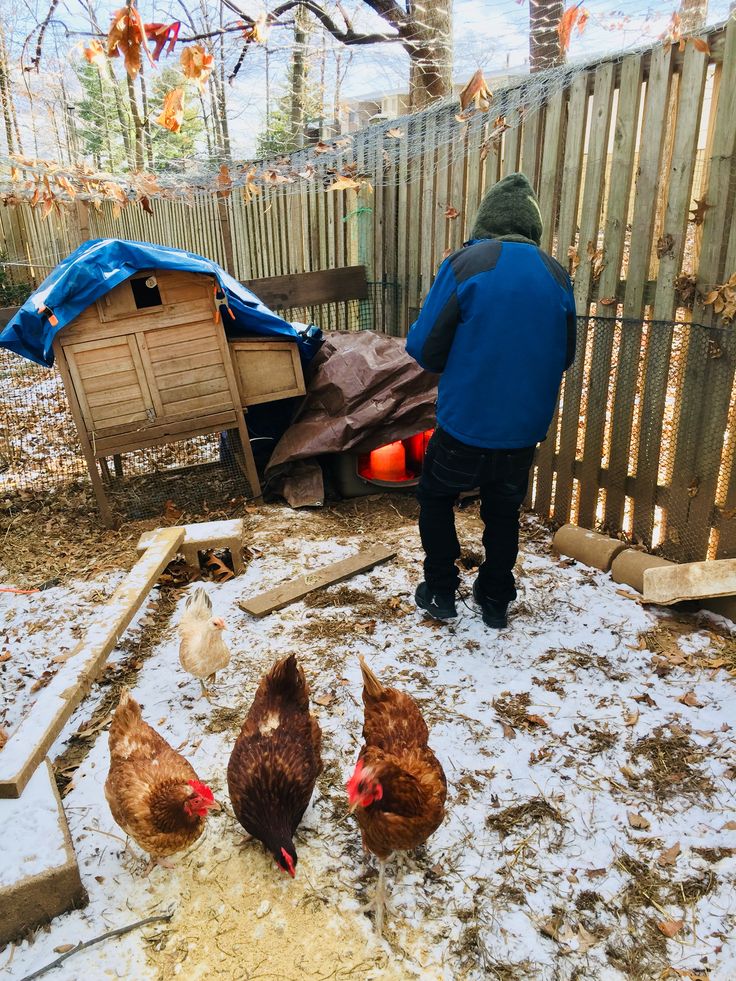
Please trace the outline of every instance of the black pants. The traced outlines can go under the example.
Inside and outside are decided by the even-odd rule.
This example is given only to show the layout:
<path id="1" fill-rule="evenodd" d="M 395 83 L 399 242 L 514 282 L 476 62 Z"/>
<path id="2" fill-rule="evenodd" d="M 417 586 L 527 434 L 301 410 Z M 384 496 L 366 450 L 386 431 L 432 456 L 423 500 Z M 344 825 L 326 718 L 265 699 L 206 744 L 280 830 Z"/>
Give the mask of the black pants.
<path id="1" fill-rule="evenodd" d="M 433 591 L 455 591 L 459 583 L 459 574 L 455 564 L 461 553 L 455 527 L 454 507 L 460 492 L 480 488 L 481 516 L 485 526 L 483 538 L 485 558 L 478 575 L 480 591 L 489 598 L 506 604 L 516 597 L 515 581 L 512 570 L 518 554 L 519 508 L 526 495 L 535 446 L 518 449 L 482 449 L 464 444 L 438 428 L 429 443 L 417 494 L 420 505 L 419 530 L 426 557 L 424 565 L 425 580 Z"/>

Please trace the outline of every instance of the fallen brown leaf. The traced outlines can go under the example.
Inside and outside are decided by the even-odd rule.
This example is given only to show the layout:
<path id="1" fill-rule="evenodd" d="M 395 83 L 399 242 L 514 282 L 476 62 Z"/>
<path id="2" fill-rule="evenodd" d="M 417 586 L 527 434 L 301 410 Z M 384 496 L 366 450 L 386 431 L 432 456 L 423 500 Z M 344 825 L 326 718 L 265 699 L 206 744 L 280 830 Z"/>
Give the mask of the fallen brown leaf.
<path id="1" fill-rule="evenodd" d="M 668 920 L 657 922 L 657 927 L 667 938 L 672 938 L 680 932 L 684 926 L 684 921 L 680 920 Z"/>
<path id="2" fill-rule="evenodd" d="M 501 722 L 502 727 L 505 737 L 509 739 L 515 739 L 516 735 L 515 730 L 507 723 Z"/>
<path id="3" fill-rule="evenodd" d="M 74 948 L 75 944 L 70 944 L 62 944 L 53 948 L 53 952 L 60 954 L 66 953 Z"/>
<path id="4" fill-rule="evenodd" d="M 699 700 L 694 692 L 690 691 L 681 696 L 677 701 L 690 707 L 694 707 L 698 708 L 703 707 L 703 703 L 699 701 Z"/>
<path id="5" fill-rule="evenodd" d="M 646 830 L 650 828 L 650 821 L 640 814 L 632 812 L 628 812 L 627 815 L 629 825 L 633 828 L 639 830 Z"/>
<path id="6" fill-rule="evenodd" d="M 634 726 L 638 722 L 640 713 L 635 709 L 630 712 L 626 712 L 624 715 L 624 721 L 626 726 Z"/>
<path id="7" fill-rule="evenodd" d="M 662 851 L 657 858 L 657 863 L 662 867 L 675 865 L 677 858 L 682 850 L 679 842 L 677 842 L 669 848 Z"/>
<path id="8" fill-rule="evenodd" d="M 335 697 L 334 693 L 327 692 L 314 698 L 313 701 L 317 704 L 321 706 L 328 706 L 334 701 Z"/>

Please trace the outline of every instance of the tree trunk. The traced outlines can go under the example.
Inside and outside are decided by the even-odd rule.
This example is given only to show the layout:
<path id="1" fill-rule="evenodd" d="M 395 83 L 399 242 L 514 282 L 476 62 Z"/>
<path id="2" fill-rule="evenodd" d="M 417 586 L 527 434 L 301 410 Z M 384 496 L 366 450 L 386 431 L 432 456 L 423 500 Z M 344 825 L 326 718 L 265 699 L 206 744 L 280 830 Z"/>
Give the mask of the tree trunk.
<path id="1" fill-rule="evenodd" d="M 141 117 L 135 93 L 133 80 L 126 72 L 127 88 L 131 115 L 133 122 L 135 146 L 135 169 L 141 172 L 144 168 L 144 132 L 143 121 Z"/>
<path id="2" fill-rule="evenodd" d="M 564 63 L 565 55 L 561 47 L 558 30 L 558 26 L 564 12 L 564 0 L 529 0 L 529 50 L 530 72 L 540 72 Z"/>
<path id="3" fill-rule="evenodd" d="M 296 11 L 294 30 L 294 43 L 292 56 L 290 106 L 290 121 L 291 137 L 294 149 L 304 146 L 305 106 L 305 96 L 307 84 L 307 67 L 306 48 L 308 33 L 308 19 L 305 9 L 300 6 Z"/>
<path id="4" fill-rule="evenodd" d="M 689 34 L 702 28 L 706 25 L 708 6 L 708 0 L 681 0 L 679 13 L 681 18 L 681 30 L 683 35 Z"/>
<path id="5" fill-rule="evenodd" d="M 145 149 L 145 153 L 148 165 L 151 170 L 154 166 L 153 147 L 150 123 L 150 118 L 147 94 L 147 90 L 142 66 L 139 76 L 140 80 L 141 96 L 143 119 L 142 117 Z"/>
<path id="6" fill-rule="evenodd" d="M 2 109 L 8 154 L 16 152 L 16 148 L 14 136 L 12 113 L 12 93 L 7 61 L 4 34 L 0 26 L 0 102 Z"/>
<path id="7" fill-rule="evenodd" d="M 430 3 L 409 0 L 408 13 L 411 20 L 409 27 L 402 32 L 404 46 L 410 56 L 410 109 L 420 109 L 434 101 L 452 95 L 452 64 L 453 58 L 452 35 L 452 0 L 434 0 Z"/>

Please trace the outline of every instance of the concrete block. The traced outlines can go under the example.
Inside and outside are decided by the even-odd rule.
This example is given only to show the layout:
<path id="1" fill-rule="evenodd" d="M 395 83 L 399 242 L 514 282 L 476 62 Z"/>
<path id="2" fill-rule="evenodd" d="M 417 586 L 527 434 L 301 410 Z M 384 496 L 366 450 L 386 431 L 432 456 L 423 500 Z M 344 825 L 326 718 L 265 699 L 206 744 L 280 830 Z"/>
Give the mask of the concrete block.
<path id="1" fill-rule="evenodd" d="M 702 608 L 722 616 L 736 623 L 736 596 L 730 596 L 726 597 L 714 598 L 707 599 L 700 604 Z"/>
<path id="2" fill-rule="evenodd" d="M 640 593 L 644 591 L 643 579 L 645 569 L 673 566 L 673 562 L 637 549 L 627 548 L 615 557 L 611 566 L 611 576 L 615 582 L 629 585 Z"/>
<path id="3" fill-rule="evenodd" d="M 243 519 L 232 519 L 209 522 L 203 522 L 181 526 L 185 533 L 180 549 L 185 561 L 196 568 L 199 564 L 199 551 L 207 549 L 229 549 L 232 557 L 234 571 L 236 575 L 244 571 L 241 546 L 243 530 Z M 137 543 L 137 551 L 140 555 L 149 548 L 155 536 L 155 531 L 144 532 Z"/>
<path id="4" fill-rule="evenodd" d="M 667 605 L 686 600 L 697 600 L 736 595 L 736 559 L 723 559 L 675 565 L 669 568 L 651 568 L 644 571 L 644 602 Z"/>
<path id="5" fill-rule="evenodd" d="M 576 559 L 586 565 L 608 572 L 615 557 L 628 547 L 625 543 L 598 533 L 569 524 L 560 528 L 554 536 L 552 546 L 554 550 L 560 554 Z"/>
<path id="6" fill-rule="evenodd" d="M 82 883 L 65 816 L 50 764 L 46 759 L 35 771 L 19 798 L 0 800 L 0 946 L 47 922 L 57 915 L 87 904 L 87 894 Z"/>

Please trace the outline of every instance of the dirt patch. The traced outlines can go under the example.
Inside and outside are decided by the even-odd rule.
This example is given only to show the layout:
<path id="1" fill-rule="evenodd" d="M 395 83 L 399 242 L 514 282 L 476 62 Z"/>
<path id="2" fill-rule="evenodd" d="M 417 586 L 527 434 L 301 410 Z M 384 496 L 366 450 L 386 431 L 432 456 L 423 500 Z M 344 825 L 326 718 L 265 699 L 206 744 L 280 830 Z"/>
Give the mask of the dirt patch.
<path id="1" fill-rule="evenodd" d="M 700 767 L 708 754 L 691 740 L 686 730 L 673 725 L 656 727 L 651 734 L 640 739 L 630 752 L 630 759 L 636 764 L 646 766 L 639 773 L 627 767 L 624 772 L 630 786 L 638 790 L 645 789 L 661 800 L 682 796 L 699 796 L 712 797 L 716 790 L 712 781 Z"/>
<path id="2" fill-rule="evenodd" d="M 245 718 L 245 711 L 240 709 L 236 709 L 225 706 L 213 709 L 210 715 L 205 728 L 206 733 L 219 733 L 229 731 L 239 731 Z"/>
<path id="3" fill-rule="evenodd" d="M 560 825 L 565 824 L 565 817 L 543 797 L 537 797 L 520 804 L 511 806 L 488 816 L 485 822 L 488 828 L 499 833 L 502 839 L 519 830 L 525 830 L 535 825 L 550 822 Z"/>
<path id="4" fill-rule="evenodd" d="M 307 595 L 304 600 L 305 605 L 312 609 L 349 609 L 352 615 L 358 618 L 371 618 L 389 621 L 400 619 L 415 611 L 414 605 L 409 603 L 407 598 L 399 596 L 385 598 L 365 589 L 358 589 L 343 585 L 336 588 L 319 590 Z"/>
<path id="5" fill-rule="evenodd" d="M 537 659 L 537 663 L 542 664 L 554 661 L 563 664 L 566 668 L 571 669 L 576 673 L 580 671 L 599 671 L 608 679 L 614 681 L 622 681 L 628 679 L 628 674 L 616 669 L 605 655 L 598 653 L 588 646 L 579 649 L 563 648 L 551 650 Z"/>
<path id="6" fill-rule="evenodd" d="M 605 728 L 595 728 L 581 724 L 576 723 L 573 728 L 577 734 L 587 739 L 588 743 L 585 751 L 592 756 L 599 755 L 610 750 L 618 741 L 619 735 Z"/>
<path id="7" fill-rule="evenodd" d="M 492 704 L 500 721 L 514 728 L 521 728 L 527 730 L 531 730 L 539 728 L 546 728 L 547 723 L 542 717 L 534 713 L 530 714 L 527 710 L 531 703 L 531 696 L 529 692 L 522 692 L 513 694 L 509 692 L 503 692 L 499 697 L 493 700 Z"/>

